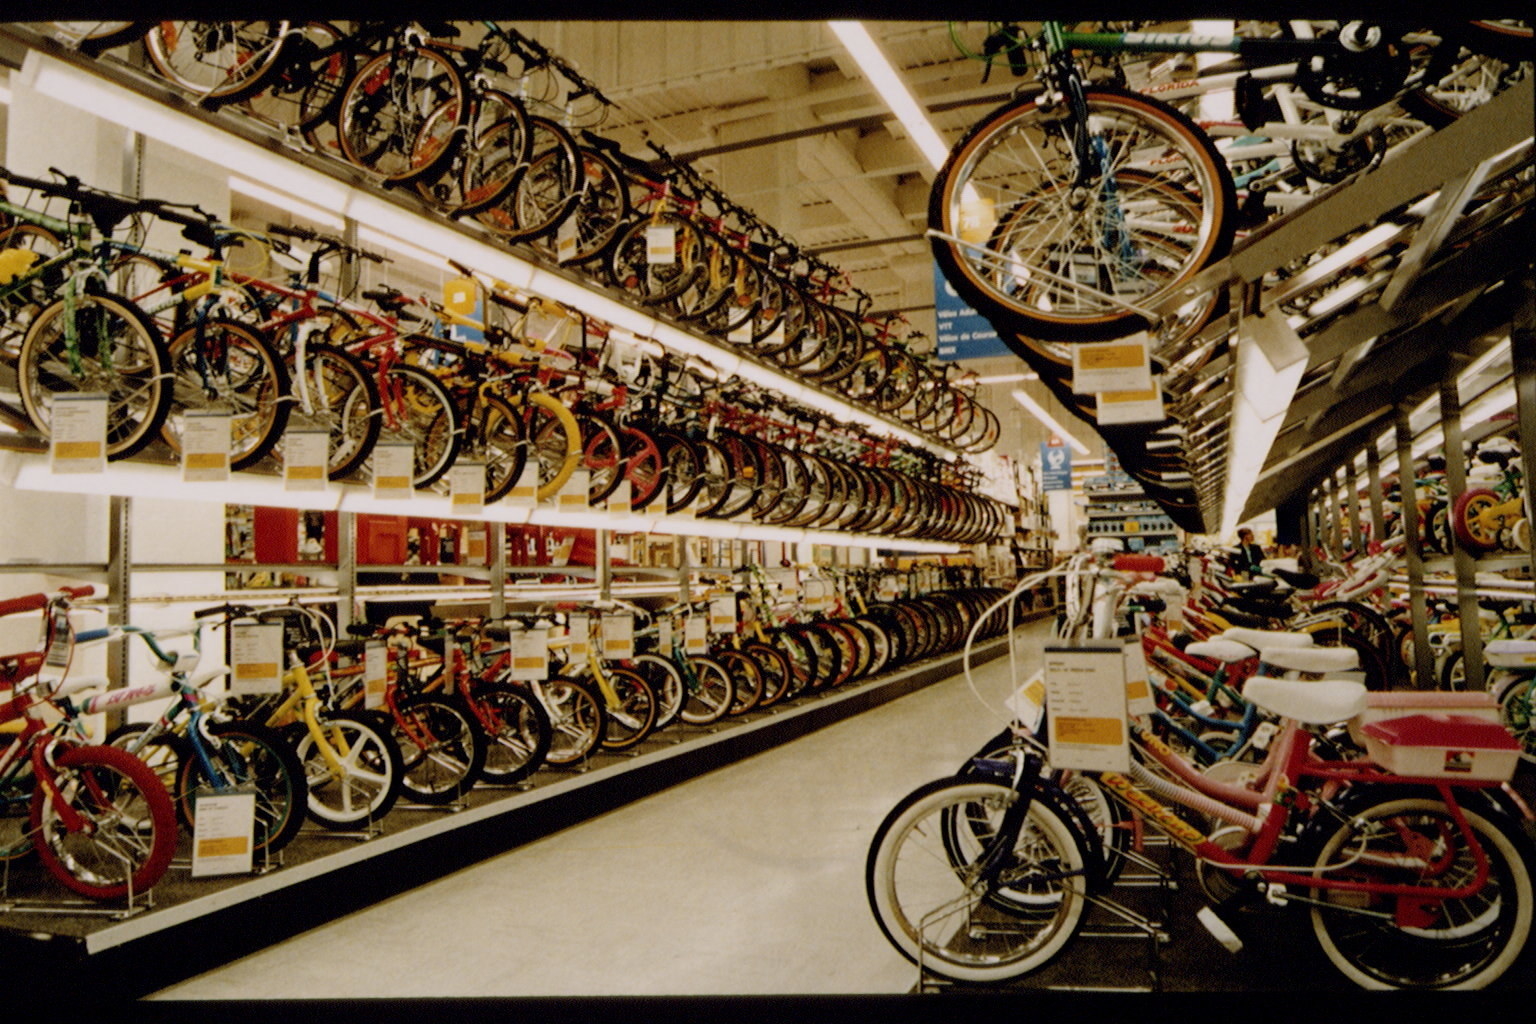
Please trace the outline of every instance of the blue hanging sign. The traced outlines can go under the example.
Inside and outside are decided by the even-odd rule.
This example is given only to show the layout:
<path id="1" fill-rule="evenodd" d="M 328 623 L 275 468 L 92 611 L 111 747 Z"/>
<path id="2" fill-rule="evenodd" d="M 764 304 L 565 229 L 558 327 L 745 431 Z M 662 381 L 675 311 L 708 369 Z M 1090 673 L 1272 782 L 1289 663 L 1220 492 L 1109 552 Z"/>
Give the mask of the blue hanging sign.
<path id="1" fill-rule="evenodd" d="M 992 357 L 1013 354 L 988 321 L 960 298 L 937 265 L 934 266 L 934 278 L 937 354 L 941 360 L 951 361 Z"/>
<path id="2" fill-rule="evenodd" d="M 1042 491 L 1061 490 L 1071 490 L 1072 484 L 1071 448 L 1060 444 L 1040 443 L 1042 474 Z"/>

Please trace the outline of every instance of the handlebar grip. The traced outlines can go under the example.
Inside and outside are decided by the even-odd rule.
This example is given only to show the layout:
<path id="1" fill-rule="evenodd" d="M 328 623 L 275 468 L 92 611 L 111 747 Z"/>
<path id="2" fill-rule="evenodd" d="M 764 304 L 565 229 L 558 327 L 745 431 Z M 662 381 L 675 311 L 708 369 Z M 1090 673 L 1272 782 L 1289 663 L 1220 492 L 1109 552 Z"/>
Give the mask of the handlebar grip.
<path id="1" fill-rule="evenodd" d="M 268 234 L 280 235 L 305 240 L 314 240 L 318 237 L 315 232 L 307 229 L 275 223 L 269 223 L 266 230 Z"/>
<path id="2" fill-rule="evenodd" d="M 1147 555 L 1127 555 L 1123 554 L 1114 556 L 1112 566 L 1116 571 L 1160 573 L 1165 569 L 1165 561 L 1161 556 Z"/>
<path id="3" fill-rule="evenodd" d="M 97 596 L 100 592 L 99 588 L 95 585 L 91 584 L 87 584 L 82 586 L 69 586 L 58 588 L 58 592 L 76 598 L 83 598 Z"/>
<path id="4" fill-rule="evenodd" d="M 238 606 L 226 603 L 193 611 L 193 618 L 204 618 L 216 615 L 223 615 L 227 614 L 233 616 L 244 614 L 252 610 L 247 606 Z"/>
<path id="5" fill-rule="evenodd" d="M 49 594 L 32 594 L 0 601 L 0 617 L 7 616 L 44 608 L 49 603 Z"/>
<path id="6" fill-rule="evenodd" d="M 376 634 L 377 630 L 375 626 L 365 623 L 351 623 L 346 628 L 347 633 L 353 636 L 362 637 L 370 637 Z"/>

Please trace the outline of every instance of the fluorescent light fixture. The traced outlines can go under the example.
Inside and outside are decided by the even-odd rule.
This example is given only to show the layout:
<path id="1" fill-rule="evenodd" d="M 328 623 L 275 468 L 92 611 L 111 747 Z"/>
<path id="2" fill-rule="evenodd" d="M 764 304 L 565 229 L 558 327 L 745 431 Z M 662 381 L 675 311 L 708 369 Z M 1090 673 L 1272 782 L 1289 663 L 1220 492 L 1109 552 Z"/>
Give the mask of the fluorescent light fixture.
<path id="1" fill-rule="evenodd" d="M 1240 322 L 1232 398 L 1231 430 L 1227 443 L 1226 483 L 1221 533 L 1228 536 L 1235 531 L 1251 493 L 1258 480 L 1308 363 L 1309 351 L 1284 318 L 1275 314 L 1246 317 Z"/>
<path id="2" fill-rule="evenodd" d="M 890 63 L 861 22 L 853 21 L 829 21 L 828 25 L 858 65 L 865 76 L 900 122 L 911 140 L 936 171 L 942 167 L 948 156 L 949 147 L 934 128 L 926 113 L 907 89 L 898 72 Z"/>
<path id="3" fill-rule="evenodd" d="M 1091 450 L 1072 435 L 1031 396 L 1020 388 L 1010 392 L 1015 401 L 1022 406 L 1056 435 L 1062 437 L 1079 455 L 1088 456 Z"/>
<path id="4" fill-rule="evenodd" d="M 1507 336 L 1502 342 L 1496 343 L 1480 356 L 1466 367 L 1458 377 L 1458 385 L 1463 388 L 1471 383 L 1485 370 L 1499 360 L 1510 360 L 1511 339 Z"/>
<path id="5" fill-rule="evenodd" d="M 1040 376 L 1036 373 L 1012 373 L 976 377 L 977 384 L 1007 383 L 1034 380 L 1038 380 Z"/>
<path id="6" fill-rule="evenodd" d="M 236 176 L 229 179 L 229 187 L 232 191 L 293 213 L 312 223 L 339 230 L 345 227 L 344 218 L 293 196 L 273 190 L 264 185 Z"/>

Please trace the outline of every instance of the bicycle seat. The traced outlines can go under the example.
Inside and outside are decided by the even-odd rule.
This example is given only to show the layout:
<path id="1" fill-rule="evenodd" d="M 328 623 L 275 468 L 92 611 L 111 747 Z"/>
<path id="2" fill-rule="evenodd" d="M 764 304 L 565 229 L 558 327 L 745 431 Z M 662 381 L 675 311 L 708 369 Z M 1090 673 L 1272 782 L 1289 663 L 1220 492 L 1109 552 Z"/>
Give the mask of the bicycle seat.
<path id="1" fill-rule="evenodd" d="M 1309 725 L 1321 725 L 1347 721 L 1365 710 L 1367 690 L 1363 683 L 1343 680 L 1309 681 L 1257 676 L 1248 681 L 1243 691 L 1245 697 L 1263 710 Z"/>
<path id="2" fill-rule="evenodd" d="M 1349 672 L 1359 670 L 1359 659 L 1356 651 L 1346 647 L 1295 647 L 1282 646 L 1261 648 L 1260 659 L 1263 664 L 1284 671 L 1293 671 L 1309 673 Z"/>
<path id="3" fill-rule="evenodd" d="M 1293 571 L 1278 567 L 1274 567 L 1270 571 L 1278 578 L 1297 590 L 1310 590 L 1318 586 L 1321 581 L 1315 574 Z"/>
<path id="4" fill-rule="evenodd" d="M 1240 642 L 1228 639 L 1217 638 L 1210 640 L 1191 643 L 1184 648 L 1186 653 L 1226 663 L 1238 662 L 1255 656 L 1258 652 L 1252 647 Z"/>
<path id="5" fill-rule="evenodd" d="M 1308 633 L 1238 627 L 1232 627 L 1220 634 L 1220 639 L 1232 640 L 1259 650 L 1282 646 L 1299 647 L 1310 647 L 1314 642 L 1312 635 Z"/>
<path id="6" fill-rule="evenodd" d="M 1484 648 L 1484 657 L 1489 666 L 1497 668 L 1517 668 L 1531 669 L 1536 668 L 1536 640 L 1526 639 L 1501 639 L 1488 642 Z"/>

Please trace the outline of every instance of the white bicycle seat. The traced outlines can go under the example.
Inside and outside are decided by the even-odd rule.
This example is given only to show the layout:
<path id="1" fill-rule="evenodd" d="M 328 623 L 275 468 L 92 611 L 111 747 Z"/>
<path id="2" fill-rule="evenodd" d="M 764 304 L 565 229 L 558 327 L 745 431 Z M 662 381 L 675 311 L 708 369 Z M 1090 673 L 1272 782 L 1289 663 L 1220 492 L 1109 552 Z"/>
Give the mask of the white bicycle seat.
<path id="1" fill-rule="evenodd" d="M 1344 680 L 1303 681 L 1261 676 L 1251 678 L 1244 686 L 1243 695 L 1263 710 L 1309 725 L 1320 725 L 1346 721 L 1361 713 L 1366 706 L 1366 687 L 1361 683 Z"/>

